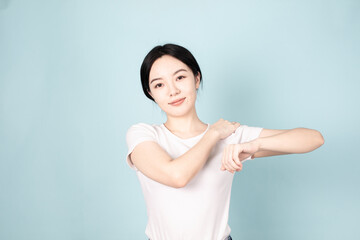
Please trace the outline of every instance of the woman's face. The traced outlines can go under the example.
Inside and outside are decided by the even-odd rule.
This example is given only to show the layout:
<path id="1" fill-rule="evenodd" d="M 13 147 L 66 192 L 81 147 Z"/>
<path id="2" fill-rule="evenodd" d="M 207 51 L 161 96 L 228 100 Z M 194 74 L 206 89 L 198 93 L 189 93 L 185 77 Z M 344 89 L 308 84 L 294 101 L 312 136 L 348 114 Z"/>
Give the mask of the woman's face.
<path id="1" fill-rule="evenodd" d="M 168 55 L 164 55 L 153 63 L 149 76 L 149 80 L 150 94 L 159 106 L 167 115 L 176 117 L 183 116 L 192 111 L 195 110 L 196 91 L 200 83 L 200 73 L 195 77 L 193 73 L 189 67 L 178 59 Z"/>

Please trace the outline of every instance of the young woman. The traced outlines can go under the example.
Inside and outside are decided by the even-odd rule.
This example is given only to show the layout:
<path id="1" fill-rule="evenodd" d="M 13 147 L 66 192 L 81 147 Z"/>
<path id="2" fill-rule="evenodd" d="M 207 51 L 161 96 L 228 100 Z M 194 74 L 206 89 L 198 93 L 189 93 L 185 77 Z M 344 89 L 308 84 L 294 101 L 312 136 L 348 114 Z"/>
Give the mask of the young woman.
<path id="1" fill-rule="evenodd" d="M 143 91 L 148 98 L 156 102 L 161 109 L 166 113 L 167 121 L 160 125 L 140 123 L 130 127 L 126 135 L 128 147 L 127 162 L 136 172 L 139 179 L 147 206 L 148 223 L 145 232 L 149 239 L 154 240 L 218 240 L 231 239 L 228 218 L 231 188 L 234 172 L 242 170 L 242 163 L 247 160 L 262 157 L 284 154 L 311 152 L 325 143 L 321 133 L 315 130 L 304 128 L 298 128 L 287 130 L 264 129 L 259 127 L 251 127 L 222 119 L 211 125 L 201 121 L 196 113 L 195 104 L 197 93 L 202 77 L 199 65 L 191 53 L 186 49 L 180 46 L 172 44 L 167 44 L 162 46 L 157 46 L 148 53 L 141 66 L 141 79 Z"/>

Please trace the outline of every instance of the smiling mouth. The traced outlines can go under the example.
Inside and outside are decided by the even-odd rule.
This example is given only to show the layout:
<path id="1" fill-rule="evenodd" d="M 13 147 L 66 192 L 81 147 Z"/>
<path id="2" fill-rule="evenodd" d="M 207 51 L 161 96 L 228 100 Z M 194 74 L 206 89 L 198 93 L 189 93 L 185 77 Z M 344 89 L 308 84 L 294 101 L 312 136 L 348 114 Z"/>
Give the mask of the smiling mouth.
<path id="1" fill-rule="evenodd" d="M 168 104 L 175 106 L 177 106 L 183 103 L 185 99 L 185 97 L 174 101 Z"/>

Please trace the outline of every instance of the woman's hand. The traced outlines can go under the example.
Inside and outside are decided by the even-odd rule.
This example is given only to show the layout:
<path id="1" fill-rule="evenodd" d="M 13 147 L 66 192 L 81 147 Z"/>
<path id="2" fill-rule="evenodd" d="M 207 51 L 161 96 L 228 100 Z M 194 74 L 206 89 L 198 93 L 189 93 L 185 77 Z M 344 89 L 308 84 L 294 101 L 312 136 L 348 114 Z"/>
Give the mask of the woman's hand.
<path id="1" fill-rule="evenodd" d="M 240 125 L 240 123 L 236 122 L 230 122 L 226 120 L 222 119 L 220 119 L 215 123 L 211 125 L 209 130 L 216 132 L 220 140 L 226 138 L 236 131 L 236 130 Z"/>
<path id="2" fill-rule="evenodd" d="M 222 164 L 220 170 L 225 171 L 223 170 L 228 170 L 229 172 L 234 173 L 235 171 L 239 171 L 242 169 L 242 165 L 241 161 L 242 161 L 252 155 L 259 151 L 259 145 L 258 141 L 250 141 L 252 142 L 248 142 L 240 144 L 232 144 L 228 145 L 224 148 L 222 160 Z"/>

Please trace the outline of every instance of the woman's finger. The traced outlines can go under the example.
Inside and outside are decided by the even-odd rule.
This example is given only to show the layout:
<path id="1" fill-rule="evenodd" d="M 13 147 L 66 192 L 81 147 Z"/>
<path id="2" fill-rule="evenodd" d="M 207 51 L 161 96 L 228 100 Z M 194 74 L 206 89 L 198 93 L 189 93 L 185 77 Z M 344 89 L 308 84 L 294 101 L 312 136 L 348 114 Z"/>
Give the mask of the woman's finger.
<path id="1" fill-rule="evenodd" d="M 226 170 L 224 161 L 226 153 L 226 146 L 223 151 L 222 157 L 221 160 L 221 166 L 220 170 L 223 170 L 221 171 Z"/>
<path id="2" fill-rule="evenodd" d="M 233 156 L 234 163 L 238 166 L 237 171 L 243 170 L 242 169 L 242 164 L 239 157 L 239 150 L 240 150 L 238 145 L 234 147 Z"/>
<path id="3" fill-rule="evenodd" d="M 228 160 L 230 156 L 230 151 L 231 145 L 227 145 L 229 146 L 226 146 L 225 150 L 225 154 L 224 163 L 226 169 L 230 171 L 234 171 L 233 170 L 229 164 L 228 165 Z"/>
<path id="4" fill-rule="evenodd" d="M 241 162 L 239 156 L 239 155 L 242 151 L 241 147 L 237 144 L 234 148 L 233 154 L 233 158 L 234 162 L 239 166 L 243 164 Z"/>
<path id="5" fill-rule="evenodd" d="M 226 161 L 227 165 L 229 169 L 229 170 L 234 171 L 236 171 L 238 168 L 238 166 L 234 163 L 233 158 L 234 145 L 232 143 L 230 146 L 229 144 L 228 151 Z"/>
<path id="6" fill-rule="evenodd" d="M 222 165 L 224 169 L 225 170 L 229 170 L 229 169 L 226 162 L 227 157 L 228 153 L 228 146 L 226 146 L 223 151 L 222 161 Z"/>
<path id="7" fill-rule="evenodd" d="M 231 165 L 232 169 L 234 169 L 236 171 L 241 170 L 242 166 L 240 162 L 240 164 L 237 164 L 234 160 L 234 155 L 236 155 L 236 151 L 234 147 L 233 150 L 231 154 L 230 155 L 229 161 L 229 165 Z"/>
<path id="8" fill-rule="evenodd" d="M 226 146 L 223 151 L 222 161 L 222 165 L 224 170 L 228 170 L 228 167 L 226 161 L 228 154 L 228 146 Z"/>

